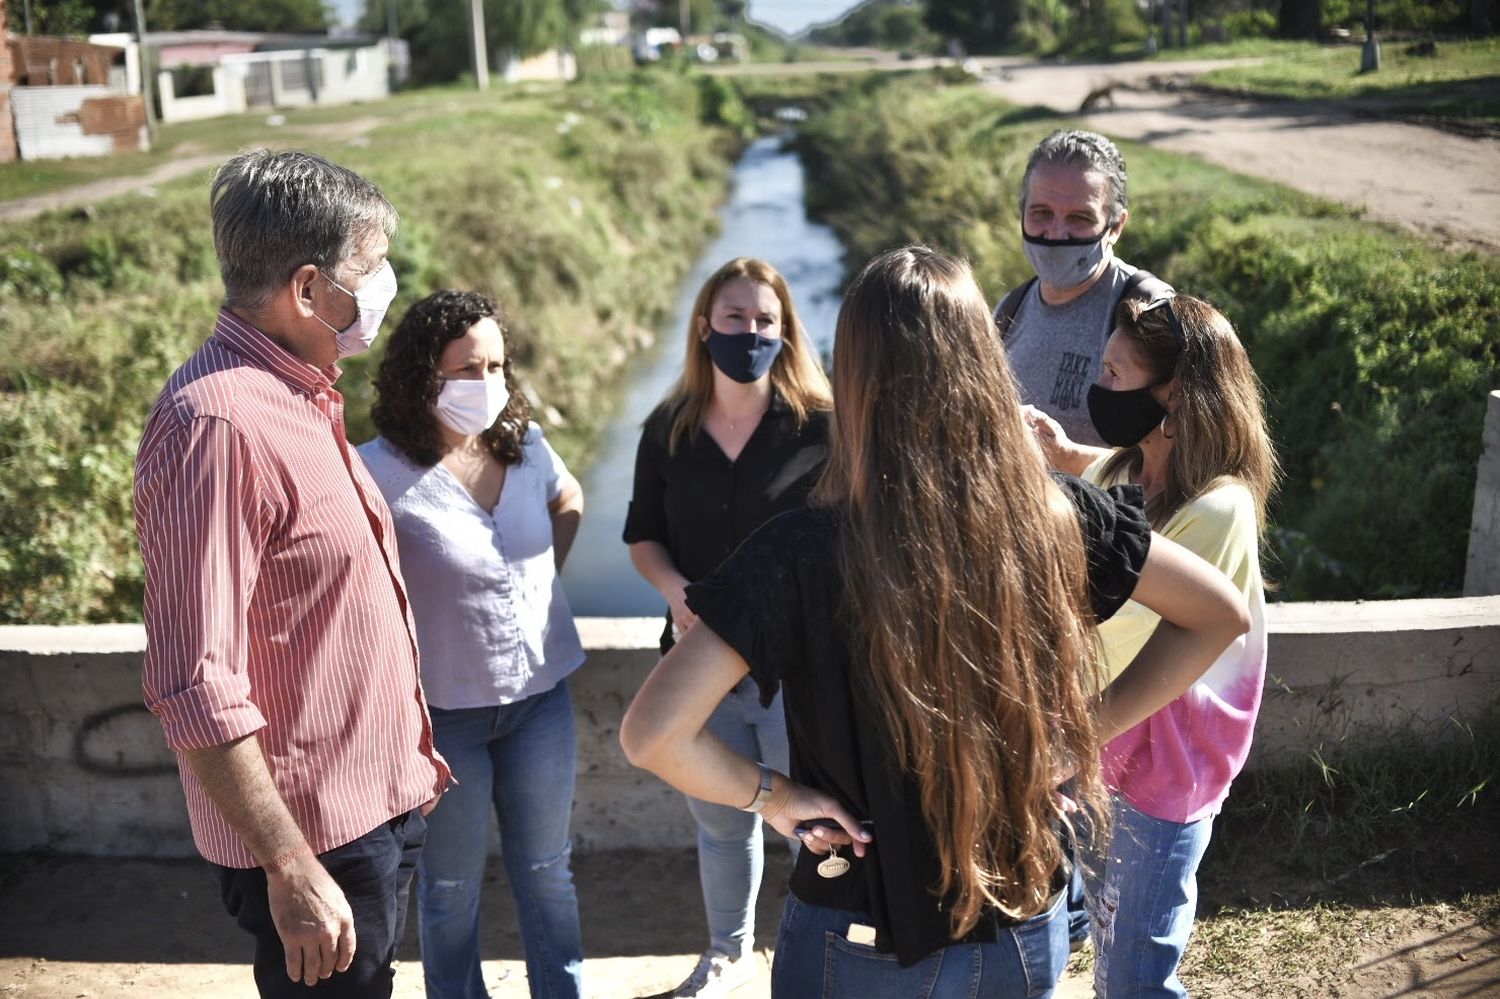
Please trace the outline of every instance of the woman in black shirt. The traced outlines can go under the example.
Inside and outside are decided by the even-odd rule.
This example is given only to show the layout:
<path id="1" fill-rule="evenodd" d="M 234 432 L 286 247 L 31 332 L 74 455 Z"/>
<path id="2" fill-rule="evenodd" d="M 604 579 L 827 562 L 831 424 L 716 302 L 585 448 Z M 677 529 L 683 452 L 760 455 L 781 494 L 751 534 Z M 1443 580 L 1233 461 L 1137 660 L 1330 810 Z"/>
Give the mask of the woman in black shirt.
<path id="1" fill-rule="evenodd" d="M 629 757 L 695 797 L 757 810 L 772 827 L 804 837 L 777 946 L 772 992 L 779 996 L 1048 995 L 1067 957 L 1057 784 L 1076 773 L 1079 801 L 1097 825 L 1104 813 L 1096 746 L 1180 695 L 1249 624 L 1244 603 L 1218 572 L 1171 542 L 1149 533 L 1138 489 L 1105 494 L 1072 479 L 1049 477 L 1022 421 L 1018 397 L 983 297 L 966 265 L 923 247 L 882 254 L 852 284 L 840 313 L 834 359 L 836 414 L 828 469 L 811 506 L 769 522 L 686 598 L 702 622 L 659 664 L 626 716 L 620 737 Z M 791 749 L 790 778 L 742 756 L 704 730 L 716 699 L 749 673 L 766 701 L 783 685 Z M 1170 621 L 1108 689 L 1098 694 L 1092 627 L 1131 597 Z"/>
<path id="2" fill-rule="evenodd" d="M 802 507 L 826 460 L 829 398 L 828 381 L 796 315 L 786 284 L 775 270 L 762 261 L 739 257 L 720 268 L 700 290 L 693 310 L 683 374 L 674 389 L 646 421 L 637 455 L 634 489 L 624 533 L 634 566 L 663 596 L 668 606 L 662 652 L 696 619 L 683 598 L 686 585 L 708 575 L 756 528 L 777 514 Z M 709 926 L 709 947 L 674 995 L 709 997 L 723 994 L 753 976 L 753 920 L 763 863 L 760 819 L 737 809 L 689 797 L 689 806 L 697 824 L 700 877 Z M 742 753 L 781 769 L 788 767 L 787 733 L 780 699 L 760 703 L 754 683 L 747 679 L 724 693 L 708 722 L 709 730 Z"/>

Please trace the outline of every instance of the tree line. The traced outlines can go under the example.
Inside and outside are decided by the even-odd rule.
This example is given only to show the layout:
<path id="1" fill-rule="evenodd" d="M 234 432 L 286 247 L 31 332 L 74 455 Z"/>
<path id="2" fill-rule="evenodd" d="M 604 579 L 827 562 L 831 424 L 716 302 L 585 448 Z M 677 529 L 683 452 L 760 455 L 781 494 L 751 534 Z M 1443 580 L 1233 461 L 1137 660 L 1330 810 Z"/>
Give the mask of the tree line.
<path id="1" fill-rule="evenodd" d="M 812 38 L 825 44 L 875 45 L 891 49 L 939 47 L 954 39 L 969 52 L 1076 50 L 1082 48 L 1107 48 L 1113 43 L 1144 38 L 1152 27 L 1164 45 L 1254 37 L 1319 38 L 1335 28 L 1360 29 L 1370 5 L 1368 0 L 866 0 L 834 24 L 815 30 Z M 1377 30 L 1422 33 L 1487 34 L 1500 28 L 1500 0 L 1378 0 L 1373 4 Z"/>

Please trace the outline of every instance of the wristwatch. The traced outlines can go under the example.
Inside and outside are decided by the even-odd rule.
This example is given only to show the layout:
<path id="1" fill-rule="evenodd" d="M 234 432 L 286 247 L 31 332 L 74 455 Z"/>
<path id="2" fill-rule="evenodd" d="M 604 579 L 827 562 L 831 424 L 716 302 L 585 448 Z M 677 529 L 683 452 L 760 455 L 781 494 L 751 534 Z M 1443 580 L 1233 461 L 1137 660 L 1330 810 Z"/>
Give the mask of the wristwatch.
<path id="1" fill-rule="evenodd" d="M 772 791 L 774 771 L 765 762 L 758 762 L 760 773 L 760 784 L 754 799 L 747 805 L 742 807 L 741 810 L 753 813 L 761 812 L 770 799 Z"/>

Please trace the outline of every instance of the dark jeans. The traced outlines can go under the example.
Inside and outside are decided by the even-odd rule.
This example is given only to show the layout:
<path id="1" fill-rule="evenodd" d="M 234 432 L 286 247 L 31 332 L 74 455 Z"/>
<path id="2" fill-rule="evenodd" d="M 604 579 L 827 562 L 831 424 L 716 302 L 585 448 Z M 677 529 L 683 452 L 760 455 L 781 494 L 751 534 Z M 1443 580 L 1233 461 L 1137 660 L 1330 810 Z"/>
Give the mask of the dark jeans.
<path id="1" fill-rule="evenodd" d="M 320 855 L 319 860 L 344 892 L 352 911 L 357 945 L 351 967 L 309 987 L 288 977 L 284 950 L 269 911 L 266 874 L 261 868 L 241 869 L 211 865 L 220 883 L 224 905 L 240 927 L 255 937 L 254 977 L 261 997 L 300 997 L 313 990 L 330 997 L 387 999 L 392 995 L 394 976 L 393 961 L 404 932 L 408 893 L 426 831 L 426 822 L 416 809 L 395 818 L 351 842 Z"/>

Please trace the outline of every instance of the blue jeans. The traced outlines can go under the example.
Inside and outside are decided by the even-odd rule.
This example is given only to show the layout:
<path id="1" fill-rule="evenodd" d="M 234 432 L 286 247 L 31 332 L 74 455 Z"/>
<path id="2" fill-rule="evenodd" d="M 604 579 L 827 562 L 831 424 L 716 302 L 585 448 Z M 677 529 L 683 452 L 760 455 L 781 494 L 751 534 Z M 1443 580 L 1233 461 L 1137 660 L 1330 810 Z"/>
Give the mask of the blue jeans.
<path id="1" fill-rule="evenodd" d="M 1050 996 L 1068 960 L 1068 947 L 1065 893 L 1060 892 L 1048 910 L 1017 926 L 1002 931 L 994 943 L 949 944 L 908 968 L 901 968 L 894 955 L 846 939 L 850 923 L 870 923 L 867 915 L 812 905 L 789 895 L 783 915 L 772 972 L 772 999 L 946 999 L 953 997 L 1007 999 Z"/>
<path id="2" fill-rule="evenodd" d="M 687 802 L 698 828 L 698 857 L 701 887 L 708 921 L 711 948 L 737 958 L 753 950 L 755 909 L 764 863 L 761 817 L 730 806 L 688 798 Z M 768 709 L 760 707 L 757 685 L 747 677 L 724 698 L 707 721 L 707 729 L 740 754 L 761 761 L 784 774 L 789 769 L 789 748 L 780 693 Z M 787 840 L 795 853 L 799 845 L 794 838 Z"/>
<path id="3" fill-rule="evenodd" d="M 354 841 L 319 855 L 319 860 L 344 893 L 353 917 L 357 945 L 351 966 L 310 988 L 286 974 L 285 952 L 269 911 L 266 874 L 262 868 L 239 869 L 210 864 L 219 880 L 224 905 L 237 924 L 256 939 L 253 973 L 261 997 L 303 997 L 315 989 L 323 996 L 357 999 L 391 997 L 395 975 L 392 964 L 404 932 L 409 888 L 426 827 L 419 811 L 413 810 L 392 819 Z"/>
<path id="4" fill-rule="evenodd" d="M 570 695 L 565 680 L 549 691 L 509 705 L 459 710 L 431 709 L 435 744 L 450 766 L 459 784 L 447 792 L 429 817 L 429 833 L 418 871 L 419 926 L 427 996 L 433 999 L 486 999 L 479 950 L 480 899 L 485 867 L 491 806 L 498 817 L 501 851 L 518 914 L 531 996 L 576 998 L 580 993 L 582 952 L 576 893 L 571 874 L 569 828 L 576 774 L 576 734 Z"/>
<path id="5" fill-rule="evenodd" d="M 1095 946 L 1095 993 L 1098 999 L 1121 999 L 1125 997 L 1184 997 L 1188 995 L 1176 972 L 1193 927 L 1197 895 L 1196 872 L 1211 837 L 1213 816 L 1185 824 L 1150 817 L 1132 807 L 1120 796 L 1113 801 L 1113 832 L 1106 857 L 1094 855 L 1084 871 Z"/>

